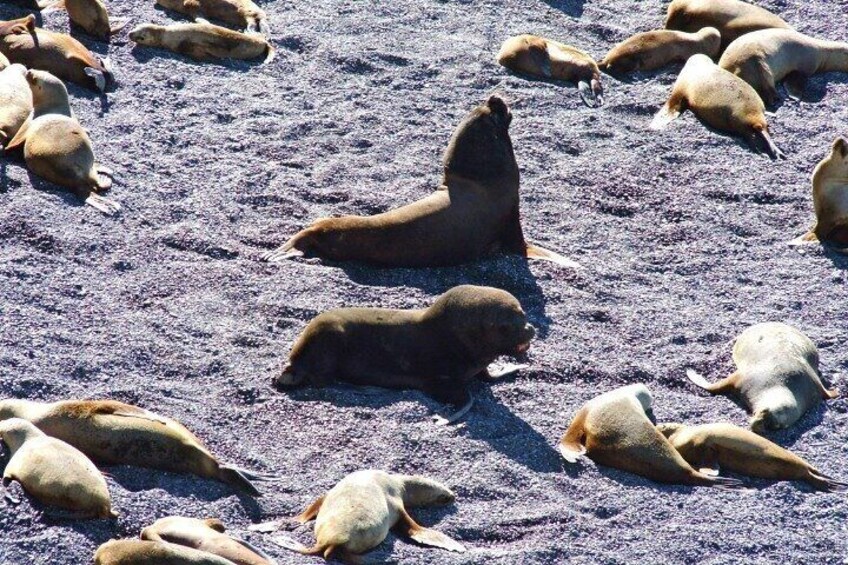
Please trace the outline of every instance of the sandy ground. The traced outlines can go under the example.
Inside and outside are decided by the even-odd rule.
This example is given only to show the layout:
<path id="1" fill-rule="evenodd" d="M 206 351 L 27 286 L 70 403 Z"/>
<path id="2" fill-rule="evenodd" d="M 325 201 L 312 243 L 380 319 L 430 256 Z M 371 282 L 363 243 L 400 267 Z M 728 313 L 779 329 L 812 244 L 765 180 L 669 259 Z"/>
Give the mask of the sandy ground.
<path id="1" fill-rule="evenodd" d="M 790 159 L 776 163 L 750 152 L 742 142 L 707 130 L 689 113 L 662 134 L 647 130 L 651 117 L 665 100 L 678 69 L 621 82 L 605 76 L 607 105 L 596 111 L 583 106 L 573 85 L 548 84 L 511 75 L 492 61 L 507 36 L 530 31 L 579 46 L 599 59 L 619 39 L 662 25 L 665 1 L 405 0 L 382 1 L 265 1 L 279 57 L 271 64 L 198 64 L 156 49 L 133 48 L 124 31 L 109 44 L 81 39 L 113 62 L 120 85 L 104 99 L 71 85 L 72 107 L 94 141 L 98 160 L 117 172 L 113 195 L 125 209 L 112 219 L 29 176 L 19 157 L 0 158 L 0 396 L 52 400 L 75 397 L 116 398 L 177 418 L 203 438 L 220 459 L 281 477 L 260 499 L 237 496 L 227 486 L 193 477 L 125 467 L 107 468 L 118 521 L 63 522 L 47 518 L 27 501 L 0 511 L 0 565 L 88 564 L 97 545 L 111 538 L 137 535 L 140 528 L 165 515 L 217 516 L 285 563 L 319 562 L 278 549 L 260 534 L 244 533 L 249 523 L 293 515 L 351 471 L 367 467 L 426 474 L 455 488 L 459 501 L 448 508 L 414 511 L 415 516 L 469 546 L 465 555 L 425 549 L 391 536 L 368 559 L 412 563 L 845 563 L 847 497 L 813 492 L 805 486 L 751 481 L 753 493 L 664 486 L 587 462 L 567 470 L 553 447 L 583 401 L 626 383 L 645 382 L 653 392 L 659 421 L 746 423 L 746 413 L 727 399 L 700 394 L 684 378 L 688 366 L 716 379 L 730 371 L 731 340 L 749 324 L 774 319 L 798 326 L 820 346 L 824 378 L 848 389 L 847 261 L 816 247 L 797 250 L 784 245 L 812 223 L 810 173 L 838 133 L 848 134 L 848 75 L 830 74 L 815 78 L 806 101 L 785 103 L 771 120 L 773 137 Z M 463 424 L 443 430 L 428 420 L 442 406 L 416 392 L 387 392 L 372 396 L 335 388 L 280 394 L 268 386 L 299 331 L 318 312 L 340 306 L 420 307 L 461 282 L 505 287 L 518 297 L 541 333 L 529 352 L 530 367 L 515 378 L 473 390 L 479 402 Z M 423 197 L 439 182 L 441 152 L 462 116 L 493 91 L 513 101 L 511 132 L 522 173 L 523 224 L 528 237 L 575 258 L 585 267 L 576 273 L 504 256 L 453 269 L 389 270 L 306 261 L 267 265 L 257 258 L 318 216 L 347 213 L 373 214 Z M 830 474 L 847 479 L 848 403 L 841 398 L 807 415 L 797 427 L 772 437 Z M 803 32 L 848 41 L 848 3 L 844 0 L 762 0 Z M 109 3 L 114 17 L 165 23 L 180 17 L 136 0 Z M 45 16 L 47 28 L 68 29 L 62 12 Z M 20 16 L 24 10 L 4 3 L 0 18 Z M 293 535 L 309 545 L 310 529 Z"/>

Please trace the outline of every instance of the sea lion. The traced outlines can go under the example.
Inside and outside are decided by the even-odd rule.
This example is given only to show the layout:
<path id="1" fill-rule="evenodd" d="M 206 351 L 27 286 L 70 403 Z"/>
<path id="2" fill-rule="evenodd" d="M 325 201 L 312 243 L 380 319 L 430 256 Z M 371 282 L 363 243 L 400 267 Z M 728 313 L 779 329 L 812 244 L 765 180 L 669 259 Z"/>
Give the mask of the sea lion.
<path id="1" fill-rule="evenodd" d="M 100 195 L 111 188 L 111 170 L 96 164 L 91 141 L 86 131 L 73 116 L 70 108 L 67 89 L 60 79 L 45 71 L 28 70 L 25 76 L 32 92 L 33 112 L 6 147 L 8 152 L 22 146 L 27 167 L 33 173 L 53 183 L 68 188 L 87 204 L 108 215 L 113 214 L 120 210 L 119 204 Z"/>
<path id="2" fill-rule="evenodd" d="M 548 260 L 574 268 L 575 263 L 557 254 L 526 242 L 521 228 L 519 210 L 519 172 L 508 131 L 512 115 L 505 101 L 496 95 L 468 115 L 454 132 L 443 159 L 444 169 L 441 186 L 433 194 L 411 204 L 374 216 L 350 216 L 320 219 L 297 234 L 281 247 L 265 256 L 269 262 L 305 255 L 338 261 L 360 261 L 383 267 L 424 267 L 447 266 L 471 262 L 499 251 Z"/>
<path id="3" fill-rule="evenodd" d="M 838 390 L 826 390 L 820 379 L 818 350 L 813 342 L 797 329 L 783 323 L 767 322 L 750 326 L 736 339 L 732 354 L 737 370 L 725 379 L 711 384 L 695 371 L 690 370 L 686 373 L 693 383 L 713 394 L 728 395 L 736 398 L 752 413 L 751 428 L 758 433 L 790 427 L 808 410 L 815 407 L 824 399 L 834 399 L 840 394 Z"/>
<path id="4" fill-rule="evenodd" d="M 18 481 L 25 491 L 43 504 L 70 511 L 78 518 L 109 518 L 118 516 L 111 508 L 111 499 L 106 481 L 95 465 L 81 452 L 65 442 L 48 436 L 31 423 L 18 417 L 0 420 L 0 437 L 11 450 L 11 458 L 3 474 L 3 487 L 14 481 Z"/>
<path id="5" fill-rule="evenodd" d="M 232 561 L 226 559 L 210 553 L 179 545 L 161 542 L 125 539 L 126 540 L 111 540 L 99 546 L 94 555 L 94 565 L 235 565 Z"/>
<path id="6" fill-rule="evenodd" d="M 790 29 L 766 29 L 747 34 L 730 44 L 718 63 L 720 67 L 729 71 L 743 79 L 755 89 L 767 105 L 772 106 L 781 100 L 776 85 L 785 79 L 787 88 L 791 95 L 798 98 L 802 96 L 806 79 L 814 74 L 828 72 L 848 72 L 848 43 L 829 41 L 814 38 Z"/>
<path id="7" fill-rule="evenodd" d="M 35 27 L 35 18 L 31 14 L 23 18 L 0 23 L 0 50 L 11 62 L 23 64 L 26 68 L 45 70 L 65 81 L 69 81 L 100 92 L 105 91 L 108 83 L 114 79 L 107 59 L 102 60 L 70 35 L 58 33 Z"/>
<path id="8" fill-rule="evenodd" d="M 438 531 L 421 526 L 408 514 L 406 507 L 445 505 L 454 502 L 455 494 L 443 484 L 425 477 L 386 473 L 378 470 L 362 470 L 350 474 L 324 495 L 313 502 L 295 521 L 303 525 L 314 518 L 316 542 L 312 548 L 308 548 L 288 538 L 271 538 L 282 546 L 305 555 L 322 555 L 326 559 L 335 556 L 347 560 L 355 560 L 357 555 L 367 552 L 382 543 L 391 528 L 421 544 L 457 552 L 464 552 L 465 548 L 459 543 Z"/>
<path id="9" fill-rule="evenodd" d="M 658 482 L 665 483 L 733 488 L 740 486 L 739 480 L 709 476 L 692 468 L 671 445 L 666 437 L 657 430 L 649 417 L 653 400 L 651 394 L 645 385 L 640 383 L 622 387 L 600 395 L 587 402 L 576 414 L 558 446 L 563 458 L 570 463 L 576 463 L 584 454 L 598 464 L 630 472 Z"/>
<path id="10" fill-rule="evenodd" d="M 687 61 L 692 55 L 700 53 L 713 58 L 718 55 L 721 41 L 720 31 L 712 27 L 707 27 L 693 33 L 668 30 L 655 30 L 637 34 L 614 46 L 598 65 L 600 69 L 614 75 L 631 73 L 637 71 L 653 71 L 674 63 Z"/>
<path id="11" fill-rule="evenodd" d="M 689 464 L 706 474 L 717 474 L 719 469 L 750 476 L 781 481 L 803 480 L 818 490 L 834 492 L 848 490 L 848 483 L 837 481 L 823 474 L 800 457 L 759 435 L 729 423 L 720 423 L 691 426 L 675 423 L 666 423 L 657 425 L 658 430 L 667 437 L 672 445 Z"/>
<path id="12" fill-rule="evenodd" d="M 535 333 L 519 303 L 510 293 L 495 288 L 464 285 L 452 288 L 436 299 L 430 307 L 417 310 L 396 310 L 372 308 L 343 308 L 324 312 L 310 322 L 295 343 L 283 371 L 271 380 L 278 388 L 289 388 L 300 385 L 324 386 L 336 379 L 357 385 L 420 390 L 442 402 L 463 407 L 443 424 L 454 421 L 471 409 L 474 400 L 466 386 L 475 377 L 489 379 L 488 366 L 500 355 L 520 355 L 526 352 Z"/>
<path id="13" fill-rule="evenodd" d="M 199 19 L 194 23 L 185 23 L 166 26 L 151 24 L 140 25 L 130 32 L 129 38 L 139 44 L 146 46 L 163 48 L 203 61 L 222 59 L 253 59 L 264 57 L 266 64 L 274 58 L 275 50 L 263 36 L 255 33 L 240 33 Z"/>
<path id="14" fill-rule="evenodd" d="M 45 403 L 25 400 L 7 399 L 0 402 L 0 418 L 18 417 L 30 421 L 46 434 L 69 443 L 99 463 L 107 465 L 129 465 L 190 474 L 223 482 L 253 495 L 258 495 L 260 491 L 250 482 L 264 477 L 230 466 L 222 465 L 192 433 L 176 421 L 129 404 L 110 400 L 73 400 Z"/>
<path id="15" fill-rule="evenodd" d="M 600 107 L 603 103 L 603 89 L 598 65 L 591 56 L 576 48 L 538 36 L 525 34 L 509 38 L 503 44 L 497 56 L 497 62 L 512 71 L 546 79 L 560 80 L 577 83 L 581 98 L 588 107 Z"/>
<path id="16" fill-rule="evenodd" d="M 267 37 L 270 33 L 265 12 L 251 0 L 156 0 L 156 4 L 166 9 L 177 11 L 188 16 L 193 20 L 200 16 L 219 21 L 249 32 L 259 31 Z"/>
<path id="17" fill-rule="evenodd" d="M 20 128 L 26 121 L 33 109 L 32 94 L 28 83 L 25 77 L 27 71 L 25 67 L 19 64 L 11 65 L 6 61 L 0 60 L 0 101 L 0 148 L 4 147 L 8 141 L 14 137 Z M 0 59 L 6 59 L 1 54 Z"/>
<path id="18" fill-rule="evenodd" d="M 756 152 L 763 148 L 772 159 L 786 158 L 769 136 L 764 103 L 754 89 L 740 78 L 718 66 L 707 55 L 697 54 L 688 60 L 674 85 L 668 101 L 657 114 L 651 124 L 651 129 L 659 130 L 664 128 L 688 108 L 700 119 L 713 128 L 743 137 Z"/>
<path id="19" fill-rule="evenodd" d="M 82 29 L 91 36 L 105 40 L 125 27 L 129 20 L 125 20 L 112 26 L 110 22 L 106 7 L 102 0 L 59 0 L 41 12 L 44 14 L 58 10 L 64 7 L 71 22 Z"/>
<path id="20" fill-rule="evenodd" d="M 816 215 L 816 223 L 810 231 L 792 242 L 793 245 L 822 242 L 842 253 L 848 253 L 848 141 L 841 137 L 836 139 L 832 145 L 830 154 L 821 161 L 815 169 L 812 177 L 814 210 Z"/>
<path id="21" fill-rule="evenodd" d="M 274 561 L 259 549 L 244 541 L 225 534 L 226 528 L 220 520 L 212 518 L 203 520 L 183 517 L 167 517 L 156 521 L 153 525 L 144 528 L 141 533 L 141 540 L 157 541 L 176 544 L 193 548 L 222 557 L 237 565 L 274 565 Z"/>
<path id="22" fill-rule="evenodd" d="M 713 27 L 719 30 L 722 40 L 721 49 L 723 53 L 727 46 L 741 36 L 758 30 L 772 28 L 791 29 L 790 25 L 778 16 L 763 8 L 738 0 L 673 0 L 668 8 L 665 27 L 669 29 L 690 32 L 695 32 L 705 27 Z"/>

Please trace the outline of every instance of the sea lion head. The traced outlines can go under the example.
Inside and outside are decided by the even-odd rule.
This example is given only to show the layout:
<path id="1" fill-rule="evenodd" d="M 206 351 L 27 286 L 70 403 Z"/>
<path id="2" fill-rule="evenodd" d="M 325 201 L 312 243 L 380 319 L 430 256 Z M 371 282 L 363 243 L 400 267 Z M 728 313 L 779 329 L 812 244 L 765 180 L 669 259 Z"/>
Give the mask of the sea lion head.
<path id="1" fill-rule="evenodd" d="M 26 440 L 36 436 L 43 435 L 33 424 L 26 420 L 19 418 L 10 418 L 0 422 L 0 439 L 7 444 L 12 451 L 17 450 Z"/>
<path id="2" fill-rule="evenodd" d="M 842 172 L 844 173 L 848 173 L 848 140 L 843 137 L 839 137 L 832 143 L 831 159 L 834 163 L 838 163 Z M 848 178 L 848 174 L 844 175 Z"/>
<path id="3" fill-rule="evenodd" d="M 530 324 L 517 299 L 508 292 L 496 288 L 467 285 L 462 285 L 449 290 L 436 300 L 427 312 L 427 316 L 439 319 L 450 336 L 467 354 L 476 359 L 493 359 L 501 355 L 522 355 L 529 349 L 530 343 L 535 335 L 535 328 Z"/>
<path id="4" fill-rule="evenodd" d="M 515 72 L 537 75 L 550 78 L 552 74 L 551 62 L 546 40 L 540 37 L 531 35 L 520 35 L 509 39 L 503 44 L 497 56 L 497 63 Z"/>
<path id="5" fill-rule="evenodd" d="M 450 504 L 455 501 L 456 497 L 455 493 L 443 485 L 436 481 L 422 476 L 396 475 L 395 477 L 401 481 L 401 496 L 405 505 L 415 507 L 442 505 Z"/>
<path id="6" fill-rule="evenodd" d="M 499 96 L 493 95 L 483 104 L 475 108 L 456 129 L 445 152 L 444 160 L 444 174 L 456 176 L 469 180 L 484 181 L 499 181 L 506 180 L 514 183 L 516 192 L 518 187 L 518 170 L 509 133 L 509 127 L 512 120 L 512 114 L 506 102 Z"/>
<path id="7" fill-rule="evenodd" d="M 6 399 L 4 400 L 0 400 L 0 421 L 1 421 L 11 418 L 20 418 L 24 416 L 29 401 L 20 399 Z"/>
<path id="8" fill-rule="evenodd" d="M 32 92 L 33 101 L 33 105 L 36 110 L 40 108 L 69 107 L 68 91 L 63 82 L 57 77 L 46 71 L 29 69 L 25 76 Z"/>
<path id="9" fill-rule="evenodd" d="M 688 10 L 685 2 L 678 0 L 674 0 L 668 7 L 665 25 L 665 29 L 684 31 L 689 31 L 689 28 L 692 22 L 692 15 Z"/>
<path id="10" fill-rule="evenodd" d="M 152 24 L 143 24 L 134 28 L 128 35 L 131 40 L 139 44 L 147 46 L 157 46 L 161 44 L 161 39 L 164 32 L 164 27 Z"/>

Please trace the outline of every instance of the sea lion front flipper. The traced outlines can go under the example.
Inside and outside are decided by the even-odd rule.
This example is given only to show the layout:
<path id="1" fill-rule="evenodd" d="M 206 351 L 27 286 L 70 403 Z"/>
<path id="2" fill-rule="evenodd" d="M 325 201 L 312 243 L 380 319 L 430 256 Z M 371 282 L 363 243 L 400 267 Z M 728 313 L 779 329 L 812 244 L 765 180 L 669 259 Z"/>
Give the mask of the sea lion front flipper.
<path id="1" fill-rule="evenodd" d="M 476 375 L 480 380 L 487 382 L 495 382 L 516 373 L 521 370 L 527 368 L 528 364 L 517 364 L 507 363 L 498 369 L 493 371 L 485 369 Z"/>
<path id="2" fill-rule="evenodd" d="M 794 246 L 798 246 L 810 244 L 816 244 L 821 243 L 816 233 L 812 230 L 790 241 L 787 245 Z"/>
<path id="3" fill-rule="evenodd" d="M 734 373 L 722 380 L 715 383 L 709 383 L 701 374 L 689 368 L 686 372 L 687 377 L 696 385 L 705 390 L 713 394 L 718 394 L 722 395 L 731 393 L 736 390 L 736 384 L 740 376 L 739 373 Z"/>
<path id="4" fill-rule="evenodd" d="M 467 397 L 467 401 L 463 406 L 453 413 L 445 417 L 436 414 L 433 418 L 437 426 L 444 426 L 455 423 L 464 417 L 470 410 L 473 406 L 475 400 L 473 396 L 470 392 L 466 391 Z"/>
<path id="5" fill-rule="evenodd" d="M 301 514 L 294 518 L 294 521 L 304 524 L 316 518 L 325 499 L 325 495 L 322 495 L 310 504 Z"/>
<path id="6" fill-rule="evenodd" d="M 710 477 L 718 477 L 720 469 L 719 464 L 719 459 L 717 451 L 711 447 L 707 447 L 703 452 L 701 457 L 696 467 L 699 472 Z"/>
<path id="7" fill-rule="evenodd" d="M 5 149 L 6 152 L 14 150 L 21 146 L 25 143 L 28 130 L 33 118 L 33 114 L 31 111 L 28 117 L 18 130 L 15 136 L 6 144 Z"/>
<path id="8" fill-rule="evenodd" d="M 565 460 L 569 463 L 575 463 L 585 454 L 587 450 L 585 446 L 585 431 L 584 424 L 589 409 L 585 406 L 578 411 L 568 429 L 558 444 L 558 449 Z"/>
<path id="9" fill-rule="evenodd" d="M 102 71 L 95 69 L 91 67 L 84 67 L 84 73 L 95 81 L 96 88 L 102 93 L 106 91 L 106 79 L 104 74 Z"/>
<path id="10" fill-rule="evenodd" d="M 417 542 L 424 545 L 441 548 L 449 551 L 458 552 L 466 552 L 465 547 L 456 541 L 444 534 L 435 530 L 421 526 L 408 514 L 404 508 L 400 508 L 398 521 L 394 528 L 398 531 Z"/>
<path id="11" fill-rule="evenodd" d="M 2 482 L 2 486 L 4 490 L 3 496 L 9 503 L 13 505 L 17 505 L 21 503 L 21 500 L 15 497 L 11 492 L 9 488 L 14 480 L 13 478 L 9 477 L 3 477 Z"/>
<path id="12" fill-rule="evenodd" d="M 267 262 L 278 262 L 293 258 L 304 256 L 304 252 L 294 248 L 293 238 L 278 248 L 263 255 L 262 259 Z"/>
<path id="13" fill-rule="evenodd" d="M 110 31 L 110 35 L 113 35 L 121 31 L 133 18 L 125 18 L 127 19 L 119 20 L 112 25 L 111 24 Z"/>
<path id="14" fill-rule="evenodd" d="M 649 127 L 652 130 L 658 131 L 664 129 L 673 121 L 679 117 L 682 111 L 682 101 L 674 102 L 674 98 L 672 98 L 660 109 L 653 119 Z"/>
<path id="15" fill-rule="evenodd" d="M 755 129 L 750 138 L 749 139 L 749 143 L 755 151 L 759 151 L 762 147 L 769 156 L 772 160 L 786 159 L 786 155 L 777 147 L 766 129 Z"/>
<path id="16" fill-rule="evenodd" d="M 267 64 L 271 62 L 275 59 L 276 55 L 276 50 L 271 43 L 267 43 L 267 51 L 266 56 L 262 64 Z"/>
<path id="17" fill-rule="evenodd" d="M 784 77 L 783 83 L 789 98 L 796 101 L 800 101 L 803 97 L 806 89 L 808 79 L 807 75 L 797 71 L 795 71 Z"/>
<path id="18" fill-rule="evenodd" d="M 253 496 L 261 496 L 262 494 L 252 482 L 245 472 L 237 467 L 222 465 L 219 469 L 218 478 L 222 481 Z"/>
<path id="19" fill-rule="evenodd" d="M 604 104 L 603 91 L 600 82 L 596 79 L 592 79 L 591 83 L 584 81 L 578 81 L 578 91 L 582 101 L 590 108 L 599 108 Z"/>
<path id="20" fill-rule="evenodd" d="M 544 260 L 552 262 L 565 267 L 576 269 L 580 268 L 580 265 L 574 261 L 559 254 L 536 245 L 527 243 L 526 254 L 527 258 L 532 259 Z"/>
<path id="21" fill-rule="evenodd" d="M 106 215 L 113 215 L 121 210 L 120 204 L 110 199 L 101 196 L 92 191 L 85 199 L 85 204 L 89 205 L 93 207 Z"/>

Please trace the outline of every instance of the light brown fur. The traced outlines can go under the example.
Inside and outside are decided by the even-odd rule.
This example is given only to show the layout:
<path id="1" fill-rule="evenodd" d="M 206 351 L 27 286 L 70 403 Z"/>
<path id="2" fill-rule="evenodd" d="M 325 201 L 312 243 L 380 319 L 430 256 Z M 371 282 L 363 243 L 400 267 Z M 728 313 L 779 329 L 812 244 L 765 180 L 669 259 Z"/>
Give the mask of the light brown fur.
<path id="1" fill-rule="evenodd" d="M 130 39 L 144 46 L 162 48 L 188 56 L 194 59 L 204 61 L 226 59 L 256 59 L 264 56 L 266 63 L 272 60 L 275 52 L 270 43 L 261 35 L 237 32 L 223 27 L 201 21 L 197 23 L 174 24 L 167 26 L 147 24 L 136 27 L 129 35 Z"/>
<path id="2" fill-rule="evenodd" d="M 10 65 L 0 60 L 0 112 L 0 148 L 4 147 L 8 141 L 12 140 L 33 110 L 32 95 L 29 85 L 25 77 L 27 69 L 21 65 Z"/>
<path id="3" fill-rule="evenodd" d="M 267 36 L 269 32 L 266 14 L 251 0 L 156 0 L 156 3 L 164 8 L 176 11 L 185 14 L 193 20 L 200 16 L 220 21 L 229 25 L 250 31 L 260 31 Z"/>
<path id="4" fill-rule="evenodd" d="M 223 523 L 216 519 L 207 519 L 203 520 L 183 517 L 166 517 L 143 529 L 141 533 L 141 540 L 157 541 L 190 547 L 228 559 L 236 565 L 272 565 L 269 558 L 245 542 L 231 537 L 224 533 L 226 529 Z"/>
<path id="5" fill-rule="evenodd" d="M 613 47 L 599 64 L 599 68 L 613 74 L 623 74 L 639 71 L 653 71 L 674 63 L 687 61 L 692 55 L 700 53 L 713 58 L 718 55 L 721 41 L 720 33 L 716 28 L 708 27 L 693 33 L 668 30 L 656 30 L 637 34 Z"/>
<path id="6" fill-rule="evenodd" d="M 94 565 L 233 565 L 233 562 L 218 556 L 191 548 L 178 545 L 152 541 L 132 540 L 111 540 L 99 546 L 94 556 Z"/>
<path id="7" fill-rule="evenodd" d="M 111 35 L 116 33 L 122 29 L 127 22 L 127 20 L 113 27 L 110 23 L 109 16 L 105 4 L 100 0 L 62 0 L 59 4 L 64 6 L 72 23 L 80 27 L 88 34 L 101 39 L 108 39 Z"/>
<path id="8" fill-rule="evenodd" d="M 815 243 L 822 242 L 842 253 L 848 253 L 848 140 L 840 137 L 836 139 L 832 145 L 830 154 L 817 165 L 812 176 L 814 210 L 816 215 L 816 223 L 808 233 L 793 241 L 792 244 Z"/>

